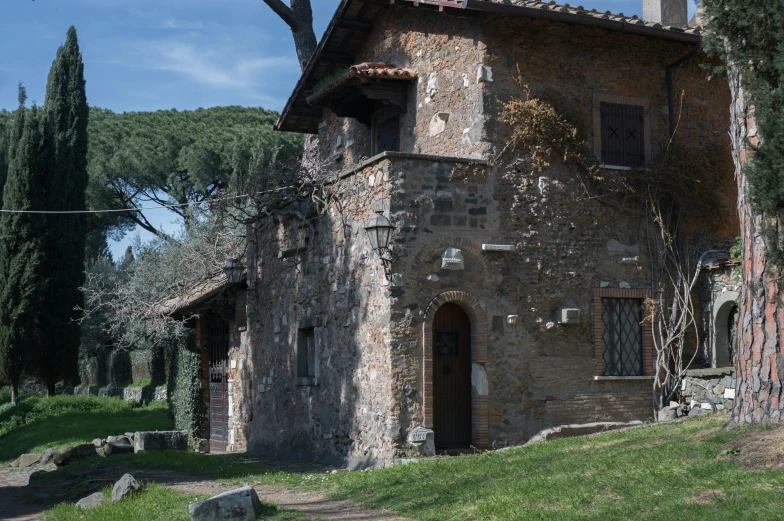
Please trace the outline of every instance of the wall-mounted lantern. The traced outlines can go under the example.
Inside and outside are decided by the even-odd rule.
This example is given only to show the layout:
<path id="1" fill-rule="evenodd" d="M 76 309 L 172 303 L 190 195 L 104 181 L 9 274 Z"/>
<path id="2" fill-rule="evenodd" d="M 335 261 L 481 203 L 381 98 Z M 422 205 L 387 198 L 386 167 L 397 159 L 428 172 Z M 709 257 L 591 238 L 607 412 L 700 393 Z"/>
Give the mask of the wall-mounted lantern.
<path id="1" fill-rule="evenodd" d="M 237 259 L 232 258 L 227 261 L 223 268 L 227 278 L 228 284 L 237 284 L 242 282 L 243 276 L 243 267 L 240 261 Z"/>
<path id="2" fill-rule="evenodd" d="M 387 280 L 391 280 L 391 260 L 387 257 L 389 250 L 389 244 L 394 227 L 389 220 L 380 213 L 369 220 L 365 228 L 372 248 L 377 254 L 381 260 L 384 266 L 385 275 Z"/>

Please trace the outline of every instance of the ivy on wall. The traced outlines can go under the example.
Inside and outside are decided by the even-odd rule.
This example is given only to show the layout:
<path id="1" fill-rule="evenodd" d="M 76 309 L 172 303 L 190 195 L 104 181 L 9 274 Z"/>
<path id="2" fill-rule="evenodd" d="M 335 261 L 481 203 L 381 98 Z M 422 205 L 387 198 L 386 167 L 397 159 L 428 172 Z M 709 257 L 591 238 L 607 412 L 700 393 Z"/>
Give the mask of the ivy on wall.
<path id="1" fill-rule="evenodd" d="M 199 439 L 205 437 L 207 432 L 207 406 L 202 396 L 201 377 L 201 355 L 195 344 L 194 334 L 190 334 L 182 340 L 180 344 L 173 347 L 170 359 L 169 377 L 167 386 L 169 411 L 174 420 L 176 430 L 188 430 L 193 445 Z"/>

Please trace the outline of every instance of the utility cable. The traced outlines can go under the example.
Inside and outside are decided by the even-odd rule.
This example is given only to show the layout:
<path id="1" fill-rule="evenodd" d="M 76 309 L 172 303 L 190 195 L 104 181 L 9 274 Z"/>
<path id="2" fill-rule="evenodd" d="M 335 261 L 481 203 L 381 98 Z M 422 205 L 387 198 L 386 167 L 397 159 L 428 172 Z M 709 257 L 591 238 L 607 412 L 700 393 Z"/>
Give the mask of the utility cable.
<path id="1" fill-rule="evenodd" d="M 23 214 L 54 214 L 58 215 L 79 214 L 99 214 L 112 213 L 135 212 L 141 212 L 147 210 L 180 208 L 199 204 L 238 199 L 251 197 L 257 195 L 275 192 L 296 187 L 296 185 L 290 185 L 273 189 L 247 194 L 232 196 L 228 196 L 200 201 L 196 201 L 185 203 L 136 208 L 111 209 L 95 210 L 64 210 L 60 211 L 56 210 L 14 210 L 0 209 L 0 213 Z"/>

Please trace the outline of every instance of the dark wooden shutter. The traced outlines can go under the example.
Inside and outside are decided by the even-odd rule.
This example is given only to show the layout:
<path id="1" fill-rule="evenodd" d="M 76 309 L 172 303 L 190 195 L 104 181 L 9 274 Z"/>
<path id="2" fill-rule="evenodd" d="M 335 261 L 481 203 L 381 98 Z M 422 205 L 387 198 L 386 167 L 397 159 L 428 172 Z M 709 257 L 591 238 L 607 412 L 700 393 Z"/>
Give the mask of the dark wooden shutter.
<path id="1" fill-rule="evenodd" d="M 622 129 L 623 123 L 622 106 L 614 104 L 601 103 L 602 152 L 602 163 L 608 165 L 623 165 L 623 152 Z"/>
<path id="2" fill-rule="evenodd" d="M 605 103 L 601 103 L 600 109 L 601 115 L 602 163 L 607 165 L 636 167 L 644 165 L 645 161 L 644 150 L 644 114 L 642 106 L 636 106 Z"/>
<path id="3" fill-rule="evenodd" d="M 643 131 L 644 127 L 643 122 L 644 118 L 642 106 L 631 106 L 625 105 L 623 109 L 624 152 L 624 166 L 636 167 L 644 165 L 644 146 Z"/>
<path id="4" fill-rule="evenodd" d="M 387 151 L 399 151 L 399 138 L 400 130 L 399 115 L 386 120 L 383 122 L 376 125 L 376 153 L 381 153 Z"/>

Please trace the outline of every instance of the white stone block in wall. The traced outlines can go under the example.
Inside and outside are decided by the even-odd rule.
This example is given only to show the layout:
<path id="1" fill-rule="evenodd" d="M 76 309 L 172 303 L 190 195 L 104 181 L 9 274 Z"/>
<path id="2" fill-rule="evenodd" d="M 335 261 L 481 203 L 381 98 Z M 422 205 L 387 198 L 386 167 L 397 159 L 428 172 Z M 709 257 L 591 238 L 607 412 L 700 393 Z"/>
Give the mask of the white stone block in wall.
<path id="1" fill-rule="evenodd" d="M 483 66 L 485 65 L 479 65 L 477 73 L 477 83 L 484 82 L 493 82 L 493 72 L 491 67 Z"/>
<path id="2" fill-rule="evenodd" d="M 515 245 L 488 244 L 482 244 L 482 251 L 495 252 L 512 252 L 516 251 Z"/>
<path id="3" fill-rule="evenodd" d="M 429 137 L 434 137 L 444 132 L 447 124 L 449 120 L 450 114 L 446 112 L 440 112 L 435 114 L 431 119 L 429 126 Z"/>
<path id="4" fill-rule="evenodd" d="M 735 400 L 735 389 L 725 389 L 723 397 L 725 399 Z"/>
<path id="5" fill-rule="evenodd" d="M 460 249 L 451 247 L 446 249 L 442 257 L 442 264 L 441 268 L 447 270 L 458 270 L 456 271 L 464 270 L 464 258 Z"/>
<path id="6" fill-rule="evenodd" d="M 471 377 L 472 387 L 478 396 L 488 396 L 488 382 L 487 375 L 484 365 L 473 363 Z"/>
<path id="7" fill-rule="evenodd" d="M 430 96 L 436 95 L 437 87 L 437 75 L 434 71 L 429 77 L 426 89 L 426 93 Z"/>

